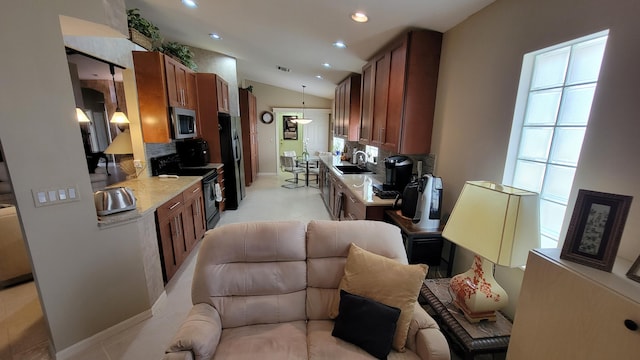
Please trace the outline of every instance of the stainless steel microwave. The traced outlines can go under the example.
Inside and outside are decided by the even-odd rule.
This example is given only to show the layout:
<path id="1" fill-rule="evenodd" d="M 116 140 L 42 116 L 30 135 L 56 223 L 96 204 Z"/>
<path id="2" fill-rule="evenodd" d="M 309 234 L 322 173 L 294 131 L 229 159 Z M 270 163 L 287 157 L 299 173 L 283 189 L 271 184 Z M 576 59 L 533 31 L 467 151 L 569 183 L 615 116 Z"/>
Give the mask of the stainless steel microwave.
<path id="1" fill-rule="evenodd" d="M 171 115 L 173 126 L 174 139 L 181 139 L 192 138 L 196 137 L 197 133 L 197 129 L 196 114 L 194 110 L 187 109 L 174 107 L 171 110 Z"/>

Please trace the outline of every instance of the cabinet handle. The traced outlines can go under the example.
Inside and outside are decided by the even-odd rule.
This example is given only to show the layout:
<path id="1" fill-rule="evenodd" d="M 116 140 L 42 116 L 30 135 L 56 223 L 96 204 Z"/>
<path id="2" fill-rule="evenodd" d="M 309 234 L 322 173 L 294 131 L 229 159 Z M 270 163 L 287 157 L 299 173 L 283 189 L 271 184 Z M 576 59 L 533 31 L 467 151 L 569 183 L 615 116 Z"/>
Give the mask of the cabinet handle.
<path id="1" fill-rule="evenodd" d="M 623 321 L 626 328 L 632 331 L 634 331 L 638 330 L 638 325 L 635 321 L 628 319 L 627 319 Z"/>
<path id="2" fill-rule="evenodd" d="M 192 193 L 195 193 L 199 191 L 200 190 L 199 186 L 197 189 L 196 187 L 193 191 L 192 189 Z"/>
<path id="3" fill-rule="evenodd" d="M 180 205 L 181 202 L 179 200 L 178 202 L 172 205 L 169 209 L 170 210 L 172 210 L 179 205 Z"/>

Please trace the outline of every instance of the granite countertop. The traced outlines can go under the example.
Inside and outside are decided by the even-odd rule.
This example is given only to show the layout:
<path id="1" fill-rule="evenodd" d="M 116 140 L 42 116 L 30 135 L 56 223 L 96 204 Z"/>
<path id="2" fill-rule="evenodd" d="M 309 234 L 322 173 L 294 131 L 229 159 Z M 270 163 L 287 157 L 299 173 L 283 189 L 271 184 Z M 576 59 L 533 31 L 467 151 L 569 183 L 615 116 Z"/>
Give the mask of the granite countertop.
<path id="1" fill-rule="evenodd" d="M 392 206 L 395 200 L 396 199 L 382 199 L 374 195 L 372 185 L 381 184 L 384 182 L 384 174 L 376 174 L 372 173 L 364 174 L 342 174 L 333 166 L 334 164 L 339 165 L 344 164 L 353 165 L 348 162 L 334 162 L 333 156 L 321 156 L 320 159 L 329 168 L 331 173 L 342 182 L 350 191 L 354 195 L 367 206 Z"/>
<path id="2" fill-rule="evenodd" d="M 127 187 L 133 190 L 136 201 L 136 209 L 104 216 L 98 216 L 98 222 L 99 226 L 105 226 L 112 225 L 137 219 L 150 212 L 154 212 L 158 207 L 196 183 L 201 182 L 202 176 L 181 176 L 178 178 L 164 178 L 145 176 L 120 182 L 109 186 L 109 188 L 118 187 Z"/>

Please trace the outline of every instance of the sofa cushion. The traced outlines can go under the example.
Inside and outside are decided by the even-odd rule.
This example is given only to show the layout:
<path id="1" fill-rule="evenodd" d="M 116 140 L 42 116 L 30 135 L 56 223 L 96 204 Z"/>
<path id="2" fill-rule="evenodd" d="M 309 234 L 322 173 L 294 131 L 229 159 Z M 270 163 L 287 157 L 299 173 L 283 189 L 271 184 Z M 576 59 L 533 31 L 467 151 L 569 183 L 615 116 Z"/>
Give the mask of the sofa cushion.
<path id="1" fill-rule="evenodd" d="M 338 359 L 361 360 L 370 360 L 375 358 L 359 347 L 331 335 L 334 327 L 334 321 L 330 320 L 310 320 L 307 325 L 309 360 L 334 360 Z M 389 360 L 419 360 L 420 358 L 412 351 L 398 352 L 392 349 L 387 358 Z"/>
<path id="2" fill-rule="evenodd" d="M 379 359 L 385 359 L 390 352 L 392 343 L 396 328 L 396 324 L 400 314 L 400 309 L 383 304 L 368 298 L 349 293 L 341 289 L 340 294 L 339 314 L 335 320 L 335 324 L 332 335 L 359 346 L 372 355 Z"/>
<path id="3" fill-rule="evenodd" d="M 298 221 L 285 221 L 281 222 L 259 222 L 230 224 L 218 227 L 207 232 L 200 248 L 194 275 L 192 290 L 192 303 L 209 303 L 219 311 L 223 328 L 260 324 L 305 320 L 306 276 L 307 269 L 306 265 L 305 224 Z"/>
<path id="4" fill-rule="evenodd" d="M 354 294 L 370 298 L 390 306 L 400 308 L 401 312 L 393 342 L 393 348 L 399 351 L 404 351 L 406 341 L 415 303 L 418 297 L 421 286 L 427 272 L 427 266 L 423 264 L 411 265 L 400 264 L 396 261 L 387 258 L 367 251 L 352 243 L 345 267 L 344 275 L 339 288 Z M 338 309 L 334 308 L 331 315 L 338 316 Z"/>
<path id="5" fill-rule="evenodd" d="M 258 359 L 273 360 L 288 359 L 308 359 L 307 346 L 307 342 L 306 325 L 305 321 L 291 322 L 272 324 L 255 325 L 224 329 L 221 336 L 215 355 L 212 359 L 244 359 L 251 360 Z"/>
<path id="6" fill-rule="evenodd" d="M 365 220 L 340 222 L 336 221 L 311 221 L 307 226 L 307 251 L 308 255 L 307 264 L 308 269 L 307 310 L 307 315 L 309 319 L 317 320 L 330 319 L 330 310 L 336 308 L 336 316 L 339 302 L 339 293 L 337 289 L 344 274 L 344 265 L 352 242 L 374 253 L 393 259 L 407 265 L 406 255 L 399 227 L 379 221 L 369 221 Z"/>

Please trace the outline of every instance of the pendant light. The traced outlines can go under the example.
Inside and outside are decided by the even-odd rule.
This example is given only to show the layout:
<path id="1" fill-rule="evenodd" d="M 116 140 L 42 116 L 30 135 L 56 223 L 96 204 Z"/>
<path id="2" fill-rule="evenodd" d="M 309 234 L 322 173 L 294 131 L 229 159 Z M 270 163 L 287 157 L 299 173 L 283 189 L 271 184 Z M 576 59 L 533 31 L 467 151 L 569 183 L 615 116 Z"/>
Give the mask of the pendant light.
<path id="1" fill-rule="evenodd" d="M 120 124 L 129 124 L 130 122 L 127 117 L 121 110 L 119 106 L 118 98 L 117 94 L 115 78 L 115 71 L 114 66 L 113 64 L 109 64 L 110 68 L 110 71 L 112 78 L 114 89 L 116 100 L 116 110 L 112 117 L 110 121 L 111 123 Z"/>
<path id="2" fill-rule="evenodd" d="M 306 87 L 305 85 L 302 85 L 302 108 L 303 112 L 302 117 L 303 118 L 291 120 L 294 122 L 298 124 L 304 125 L 309 123 L 312 122 L 312 119 L 309 119 L 305 118 L 305 113 L 304 115 L 305 108 L 304 95 L 304 91 Z"/>

